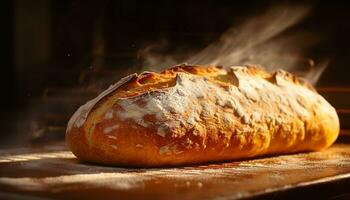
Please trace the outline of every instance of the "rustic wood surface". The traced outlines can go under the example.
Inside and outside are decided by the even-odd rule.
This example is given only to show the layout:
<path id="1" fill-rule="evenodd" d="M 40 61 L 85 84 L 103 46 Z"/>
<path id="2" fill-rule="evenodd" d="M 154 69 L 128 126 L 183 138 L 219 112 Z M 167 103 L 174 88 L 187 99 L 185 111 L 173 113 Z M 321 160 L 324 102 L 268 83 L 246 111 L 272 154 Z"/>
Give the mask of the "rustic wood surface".
<path id="1" fill-rule="evenodd" d="M 152 168 L 146 169 L 110 167 L 78 162 L 74 156 L 65 148 L 64 144 L 55 144 L 39 147 L 0 150 L 0 199 L 202 199 L 236 199 L 256 196 L 263 194 L 332 181 L 350 177 L 350 144 L 334 144 L 330 149 L 320 152 L 304 153 L 298 154 L 259 158 L 251 160 L 240 161 L 174 168 Z"/>

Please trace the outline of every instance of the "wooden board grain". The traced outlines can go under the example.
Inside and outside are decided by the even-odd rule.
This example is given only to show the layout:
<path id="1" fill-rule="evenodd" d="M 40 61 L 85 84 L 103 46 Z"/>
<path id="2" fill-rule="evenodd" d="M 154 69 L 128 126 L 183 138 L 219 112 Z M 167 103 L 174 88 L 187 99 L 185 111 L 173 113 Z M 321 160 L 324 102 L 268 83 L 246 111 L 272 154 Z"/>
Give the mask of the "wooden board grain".
<path id="1" fill-rule="evenodd" d="M 24 148 L 0 151 L 0 199 L 202 199 L 239 199 L 288 189 L 350 177 L 350 144 L 335 144 L 330 149 L 320 152 L 305 153 L 261 158 L 251 160 L 172 168 L 154 168 L 144 169 L 108 167 L 78 162 L 72 154 L 62 145 L 53 145 L 37 148 Z"/>

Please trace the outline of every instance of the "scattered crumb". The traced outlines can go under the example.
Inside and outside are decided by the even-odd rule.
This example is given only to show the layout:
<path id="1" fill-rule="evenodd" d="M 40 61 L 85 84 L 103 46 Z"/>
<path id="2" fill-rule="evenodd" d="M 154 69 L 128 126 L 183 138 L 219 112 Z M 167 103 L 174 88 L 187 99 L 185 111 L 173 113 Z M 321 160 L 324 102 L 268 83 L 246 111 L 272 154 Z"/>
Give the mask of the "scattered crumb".
<path id="1" fill-rule="evenodd" d="M 191 185 L 190 181 L 187 181 L 186 184 L 187 188 L 188 187 Z"/>

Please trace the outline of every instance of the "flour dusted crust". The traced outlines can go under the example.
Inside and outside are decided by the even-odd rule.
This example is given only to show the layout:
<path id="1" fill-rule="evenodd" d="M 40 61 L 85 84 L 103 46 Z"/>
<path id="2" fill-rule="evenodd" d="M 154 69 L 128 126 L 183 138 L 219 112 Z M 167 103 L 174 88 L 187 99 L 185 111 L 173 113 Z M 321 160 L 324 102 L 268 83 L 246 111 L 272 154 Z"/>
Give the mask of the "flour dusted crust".
<path id="1" fill-rule="evenodd" d="M 147 72 L 130 75 L 109 88 L 95 99 L 82 106 L 72 117 L 67 127 L 66 140 L 69 148 L 80 160 L 119 166 L 133 166 L 150 167 L 179 165 L 247 158 L 260 155 L 289 153 L 320 150 L 328 147 L 335 141 L 339 132 L 339 121 L 335 109 L 307 83 L 286 72 L 281 70 L 271 74 L 259 68 L 250 66 L 238 66 L 228 68 L 180 65 L 168 69 L 160 73 Z"/>

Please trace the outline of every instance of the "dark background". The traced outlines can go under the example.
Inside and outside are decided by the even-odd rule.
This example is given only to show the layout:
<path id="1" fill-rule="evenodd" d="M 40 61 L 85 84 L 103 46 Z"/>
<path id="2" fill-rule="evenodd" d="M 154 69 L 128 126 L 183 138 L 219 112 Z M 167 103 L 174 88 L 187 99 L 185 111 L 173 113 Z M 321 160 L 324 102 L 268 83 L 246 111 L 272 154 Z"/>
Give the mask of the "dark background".
<path id="1" fill-rule="evenodd" d="M 179 48 L 184 51 L 191 49 L 201 49 L 219 37 L 224 31 L 248 17 L 253 16 L 268 8 L 277 4 L 304 4 L 313 6 L 311 14 L 293 29 L 312 31 L 315 35 L 326 33 L 327 37 L 311 49 L 306 56 L 317 59 L 326 57 L 331 59 L 317 86 L 322 87 L 330 86 L 345 87 L 350 85 L 349 71 L 350 43 L 350 6 L 342 1 L 243 1 L 169 1 L 104 0 L 96 1 L 62 0 L 58 1 L 38 0 L 33 1 L 15 0 L 2 2 L 1 10 L 2 16 L 2 58 L 0 86 L 2 91 L 0 124 L 1 128 L 0 137 L 2 145 L 18 144 L 55 139 L 63 139 L 66 123 L 73 111 L 84 102 L 100 92 L 105 85 L 131 72 L 137 71 L 142 68 L 142 62 L 138 55 L 139 50 L 165 37 L 170 43 L 169 52 Z"/>

